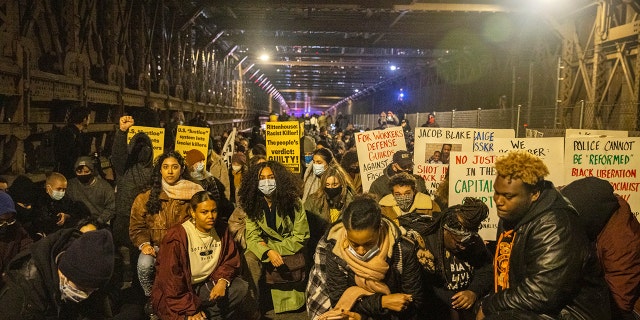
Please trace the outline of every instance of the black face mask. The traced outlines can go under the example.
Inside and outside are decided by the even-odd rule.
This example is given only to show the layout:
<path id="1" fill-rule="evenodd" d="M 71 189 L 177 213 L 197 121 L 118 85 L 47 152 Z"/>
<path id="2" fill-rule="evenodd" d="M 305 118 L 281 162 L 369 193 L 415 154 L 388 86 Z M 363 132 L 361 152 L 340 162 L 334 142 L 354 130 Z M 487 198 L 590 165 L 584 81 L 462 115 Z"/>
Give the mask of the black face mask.
<path id="1" fill-rule="evenodd" d="M 9 233 L 10 229 L 12 226 L 7 226 L 9 225 L 0 227 L 0 238 L 2 238 L 6 237 Z"/>
<path id="2" fill-rule="evenodd" d="M 356 168 L 349 168 L 350 173 L 354 173 L 355 174 L 360 172 L 360 168 L 358 167 L 354 167 Z"/>
<path id="3" fill-rule="evenodd" d="M 82 183 L 85 184 L 89 183 L 92 180 L 93 176 L 94 175 L 89 174 L 87 175 L 77 175 L 77 179 Z"/>
<path id="4" fill-rule="evenodd" d="M 331 199 L 335 197 L 340 194 L 341 194 L 342 190 L 342 186 L 338 186 L 340 187 L 333 188 L 329 188 L 325 187 L 324 190 L 328 197 Z"/>

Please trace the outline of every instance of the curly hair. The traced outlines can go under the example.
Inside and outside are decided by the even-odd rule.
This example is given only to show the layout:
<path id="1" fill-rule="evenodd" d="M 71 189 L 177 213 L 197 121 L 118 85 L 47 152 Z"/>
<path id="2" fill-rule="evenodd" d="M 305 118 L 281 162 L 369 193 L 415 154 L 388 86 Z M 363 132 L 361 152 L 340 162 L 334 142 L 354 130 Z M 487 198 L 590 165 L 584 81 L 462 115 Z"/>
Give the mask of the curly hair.
<path id="1" fill-rule="evenodd" d="M 186 164 L 184 158 L 176 151 L 169 151 L 171 152 L 166 152 L 156 158 L 151 176 L 151 187 L 149 199 L 146 205 L 147 212 L 150 214 L 155 214 L 160 212 L 161 207 L 161 203 L 159 199 L 159 196 L 162 190 L 162 179 L 161 168 L 164 161 L 168 158 L 175 158 L 178 162 L 181 168 L 181 172 L 183 175 L 186 171 Z"/>
<path id="2" fill-rule="evenodd" d="M 249 167 L 248 172 L 243 175 L 242 181 L 239 192 L 240 205 L 245 211 L 250 219 L 256 221 L 261 220 L 264 214 L 260 201 L 256 201 L 264 196 L 258 188 L 259 176 L 265 167 L 269 167 L 273 171 L 276 182 L 276 188 L 271 197 L 272 205 L 275 205 L 277 213 L 283 217 L 288 215 L 293 221 L 295 216 L 295 212 L 300 209 L 301 187 L 301 183 L 300 179 L 289 171 L 280 163 L 273 161 L 267 161 Z"/>
<path id="3" fill-rule="evenodd" d="M 412 175 L 408 173 L 404 172 L 395 175 L 390 178 L 388 184 L 389 187 L 392 191 L 394 186 L 410 186 L 415 193 L 416 189 L 416 178 Z"/>
<path id="4" fill-rule="evenodd" d="M 520 179 L 531 188 L 540 184 L 549 173 L 548 169 L 541 159 L 525 151 L 514 151 L 500 158 L 495 163 L 496 172 L 498 176 L 505 177 L 509 179 Z"/>

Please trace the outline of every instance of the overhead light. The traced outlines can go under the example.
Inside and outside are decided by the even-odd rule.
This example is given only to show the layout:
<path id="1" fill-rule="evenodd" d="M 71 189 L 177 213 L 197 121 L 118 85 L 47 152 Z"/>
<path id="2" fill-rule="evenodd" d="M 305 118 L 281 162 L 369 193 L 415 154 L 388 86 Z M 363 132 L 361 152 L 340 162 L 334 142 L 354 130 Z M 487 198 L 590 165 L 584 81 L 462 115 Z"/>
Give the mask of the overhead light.
<path id="1" fill-rule="evenodd" d="M 391 65 L 390 68 L 391 71 L 394 71 L 398 69 L 397 66 L 393 65 Z"/>
<path id="2" fill-rule="evenodd" d="M 268 61 L 270 60 L 270 56 L 268 54 L 264 53 L 259 56 L 259 60 L 264 61 Z"/>

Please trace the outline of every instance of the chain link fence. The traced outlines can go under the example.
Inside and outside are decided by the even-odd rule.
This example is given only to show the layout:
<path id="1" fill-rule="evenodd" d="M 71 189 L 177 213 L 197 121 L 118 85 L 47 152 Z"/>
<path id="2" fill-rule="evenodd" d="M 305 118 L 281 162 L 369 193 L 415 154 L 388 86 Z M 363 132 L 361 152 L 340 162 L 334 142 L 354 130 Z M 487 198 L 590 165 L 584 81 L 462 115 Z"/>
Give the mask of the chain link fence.
<path id="1" fill-rule="evenodd" d="M 559 108 L 544 106 L 537 106 L 529 107 L 523 106 L 501 109 L 481 109 L 460 111 L 434 112 L 439 127 L 455 128 L 515 129 L 517 137 L 525 137 L 527 129 L 536 131 L 538 136 L 564 136 L 564 129 L 593 129 L 629 131 L 629 136 L 640 136 L 638 104 L 633 102 L 610 104 L 587 103 L 582 101 L 572 106 Z M 364 130 L 379 128 L 379 114 L 353 114 L 351 119 L 356 129 Z M 405 116 L 412 128 L 419 127 L 426 123 L 429 113 L 412 113 Z"/>

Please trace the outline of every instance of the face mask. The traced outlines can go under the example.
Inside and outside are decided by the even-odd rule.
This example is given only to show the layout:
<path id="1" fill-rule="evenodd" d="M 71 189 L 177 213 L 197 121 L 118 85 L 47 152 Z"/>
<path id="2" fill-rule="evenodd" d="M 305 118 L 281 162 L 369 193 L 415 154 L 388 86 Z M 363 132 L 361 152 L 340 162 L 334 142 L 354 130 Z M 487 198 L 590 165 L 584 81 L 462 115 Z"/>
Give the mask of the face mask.
<path id="1" fill-rule="evenodd" d="M 61 293 L 62 299 L 65 300 L 77 303 L 82 301 L 88 298 L 89 294 L 76 288 L 71 286 L 68 279 L 60 277 L 60 283 L 59 288 Z"/>
<path id="2" fill-rule="evenodd" d="M 276 183 L 275 179 L 265 179 L 263 180 L 259 180 L 258 187 L 259 190 L 265 195 L 269 196 L 276 188 Z"/>
<path id="3" fill-rule="evenodd" d="M 77 177 L 78 181 L 82 183 L 82 184 L 86 184 L 90 182 L 93 176 L 90 174 L 86 174 L 88 175 L 77 175 Z"/>
<path id="4" fill-rule="evenodd" d="M 348 249 L 351 254 L 356 258 L 364 262 L 366 262 L 370 260 L 380 252 L 380 249 L 378 245 L 377 245 L 373 247 L 367 252 L 363 255 L 358 254 L 355 250 L 350 244 Z"/>
<path id="5" fill-rule="evenodd" d="M 313 169 L 314 173 L 316 176 L 320 176 L 325 170 L 325 165 L 323 164 L 318 164 L 314 163 L 313 165 Z"/>
<path id="6" fill-rule="evenodd" d="M 61 200 L 65 195 L 65 191 L 63 191 L 53 190 L 50 196 L 53 200 Z"/>
<path id="7" fill-rule="evenodd" d="M 338 186 L 340 187 L 333 188 L 329 188 L 325 187 L 324 190 L 326 194 L 327 194 L 329 198 L 333 198 L 342 193 L 342 186 Z"/>
<path id="8" fill-rule="evenodd" d="M 411 206 L 413 202 L 414 198 L 414 194 L 412 193 L 407 195 L 395 196 L 394 194 L 394 197 L 400 209 L 404 211 L 409 209 Z"/>
<path id="9" fill-rule="evenodd" d="M 236 166 L 232 165 L 232 170 L 238 172 L 236 171 L 240 171 L 242 167 L 243 166 Z"/>
<path id="10" fill-rule="evenodd" d="M 203 173 L 200 171 L 193 171 L 189 173 L 192 178 L 196 180 L 203 180 L 205 178 Z"/>
<path id="11" fill-rule="evenodd" d="M 199 162 L 195 164 L 194 168 L 196 172 L 201 172 L 203 171 L 205 167 L 204 162 Z"/>
<path id="12" fill-rule="evenodd" d="M 304 156 L 305 162 L 305 163 L 310 164 L 313 159 L 313 155 L 306 155 Z"/>

